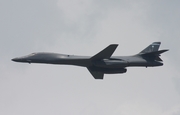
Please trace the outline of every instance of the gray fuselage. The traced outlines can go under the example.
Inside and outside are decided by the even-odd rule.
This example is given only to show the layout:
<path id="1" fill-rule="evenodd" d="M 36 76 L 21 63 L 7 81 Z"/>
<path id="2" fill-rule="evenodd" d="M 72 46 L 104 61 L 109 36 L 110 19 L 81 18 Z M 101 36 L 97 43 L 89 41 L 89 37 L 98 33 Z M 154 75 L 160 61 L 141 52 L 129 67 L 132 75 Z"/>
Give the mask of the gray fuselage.
<path id="1" fill-rule="evenodd" d="M 147 67 L 152 66 L 160 66 L 164 65 L 160 62 L 152 60 L 149 60 L 139 55 L 127 56 L 113 56 L 108 59 L 104 59 L 100 60 L 92 61 L 90 56 L 81 56 L 69 55 L 53 53 L 32 53 L 32 54 L 22 57 L 12 59 L 12 60 L 17 62 L 32 63 L 38 63 L 55 64 L 60 64 L 73 65 L 86 67 L 93 66 L 101 68 L 123 68 L 133 66 Z"/>
<path id="2" fill-rule="evenodd" d="M 119 44 L 111 44 L 101 51 L 93 56 L 81 56 L 69 55 L 53 53 L 33 53 L 29 55 L 22 57 L 12 59 L 12 61 L 28 63 L 37 63 L 56 64 L 74 65 L 77 66 L 86 67 L 95 79 L 103 79 L 105 73 L 106 74 L 126 73 L 127 71 L 126 67 L 134 67 L 132 66 L 141 67 L 146 67 L 161 66 L 163 65 L 162 60 L 159 55 L 169 50 L 158 50 L 161 43 L 159 42 L 153 42 L 153 43 L 139 53 L 135 55 L 129 56 L 111 56 L 114 52 L 118 45 Z"/>

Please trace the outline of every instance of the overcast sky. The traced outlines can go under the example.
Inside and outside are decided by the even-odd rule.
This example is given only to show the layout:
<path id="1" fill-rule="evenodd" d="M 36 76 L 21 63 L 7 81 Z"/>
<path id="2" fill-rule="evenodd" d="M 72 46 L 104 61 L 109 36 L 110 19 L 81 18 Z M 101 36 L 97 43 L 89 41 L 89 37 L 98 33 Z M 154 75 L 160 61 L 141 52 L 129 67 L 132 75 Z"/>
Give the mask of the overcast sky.
<path id="1" fill-rule="evenodd" d="M 106 0 L 102 1 L 98 0 L 21 0 L 16 1 L 2 0 L 0 2 L 0 69 L 0 114 L 4 115 L 95 115 L 179 115 L 180 113 L 180 60 L 180 52 L 179 48 L 180 40 L 180 6 L 179 8 L 180 1 L 176 0 L 171 1 L 167 0 Z M 127 73 L 123 74 L 109 75 L 105 75 L 104 80 L 95 80 L 91 75 L 86 68 L 71 66 L 58 65 L 30 64 L 16 63 L 11 61 L 12 58 L 29 54 L 33 52 L 52 52 L 68 54 L 92 56 L 107 46 L 112 43 L 119 44 L 117 49 L 113 55 L 128 55 L 135 54 L 139 52 L 154 41 L 162 41 L 161 49 L 170 49 L 170 51 L 162 55 L 164 62 L 164 66 L 151 68 L 128 68 Z"/>

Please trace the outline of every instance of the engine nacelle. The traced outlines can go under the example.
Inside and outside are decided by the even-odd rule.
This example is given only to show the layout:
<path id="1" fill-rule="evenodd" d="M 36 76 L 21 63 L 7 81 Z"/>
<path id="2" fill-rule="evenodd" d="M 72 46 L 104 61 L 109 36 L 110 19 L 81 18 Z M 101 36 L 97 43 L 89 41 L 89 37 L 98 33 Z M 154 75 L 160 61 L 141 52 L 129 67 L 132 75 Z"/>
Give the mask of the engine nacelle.
<path id="1" fill-rule="evenodd" d="M 106 59 L 92 63 L 97 67 L 108 68 L 124 68 L 128 66 L 128 62 L 123 60 L 111 60 Z"/>
<path id="2" fill-rule="evenodd" d="M 106 74 L 111 74 L 122 73 L 126 73 L 127 71 L 127 69 L 123 68 L 121 69 L 109 69 L 111 70 L 108 69 L 104 71 L 102 72 Z"/>
<path id="3" fill-rule="evenodd" d="M 127 69 L 125 68 L 105 68 L 95 67 L 91 70 L 95 71 L 100 72 L 107 74 L 111 74 L 122 73 L 126 73 L 127 71 Z"/>

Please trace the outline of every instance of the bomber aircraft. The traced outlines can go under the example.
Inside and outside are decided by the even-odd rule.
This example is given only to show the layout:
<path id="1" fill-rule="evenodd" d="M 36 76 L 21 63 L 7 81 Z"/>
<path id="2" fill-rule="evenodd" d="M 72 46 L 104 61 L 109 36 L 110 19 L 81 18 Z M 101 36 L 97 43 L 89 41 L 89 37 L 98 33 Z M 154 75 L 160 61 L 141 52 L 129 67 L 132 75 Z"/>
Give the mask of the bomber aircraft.
<path id="1" fill-rule="evenodd" d="M 161 43 L 162 42 L 153 42 L 153 43 L 139 53 L 131 56 L 111 56 L 114 52 L 118 45 L 119 44 L 112 44 L 107 47 L 95 55 L 91 57 L 89 56 L 82 56 L 70 55 L 54 53 L 44 53 L 46 52 L 33 53 L 29 55 L 12 59 L 12 61 L 18 62 L 31 63 L 36 63 L 55 64 L 60 64 L 73 65 L 77 66 L 86 67 L 95 79 L 103 79 L 105 73 L 106 74 L 111 74 L 126 73 L 127 69 L 125 68 L 130 67 L 148 67 L 161 66 L 163 65 L 162 60 L 159 55 L 169 50 L 158 50 Z"/>

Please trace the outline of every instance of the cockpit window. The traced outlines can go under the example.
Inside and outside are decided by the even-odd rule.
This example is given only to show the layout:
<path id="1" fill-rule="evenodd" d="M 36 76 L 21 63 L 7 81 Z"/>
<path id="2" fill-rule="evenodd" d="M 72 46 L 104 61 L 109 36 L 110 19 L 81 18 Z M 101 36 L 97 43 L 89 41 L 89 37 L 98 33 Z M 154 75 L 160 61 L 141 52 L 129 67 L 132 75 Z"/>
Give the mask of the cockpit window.
<path id="1" fill-rule="evenodd" d="M 24 58 L 32 56 L 33 56 L 37 53 L 32 53 L 23 57 Z"/>
<path id="2" fill-rule="evenodd" d="M 28 56 L 32 56 L 36 54 L 37 53 L 33 53 Z"/>

